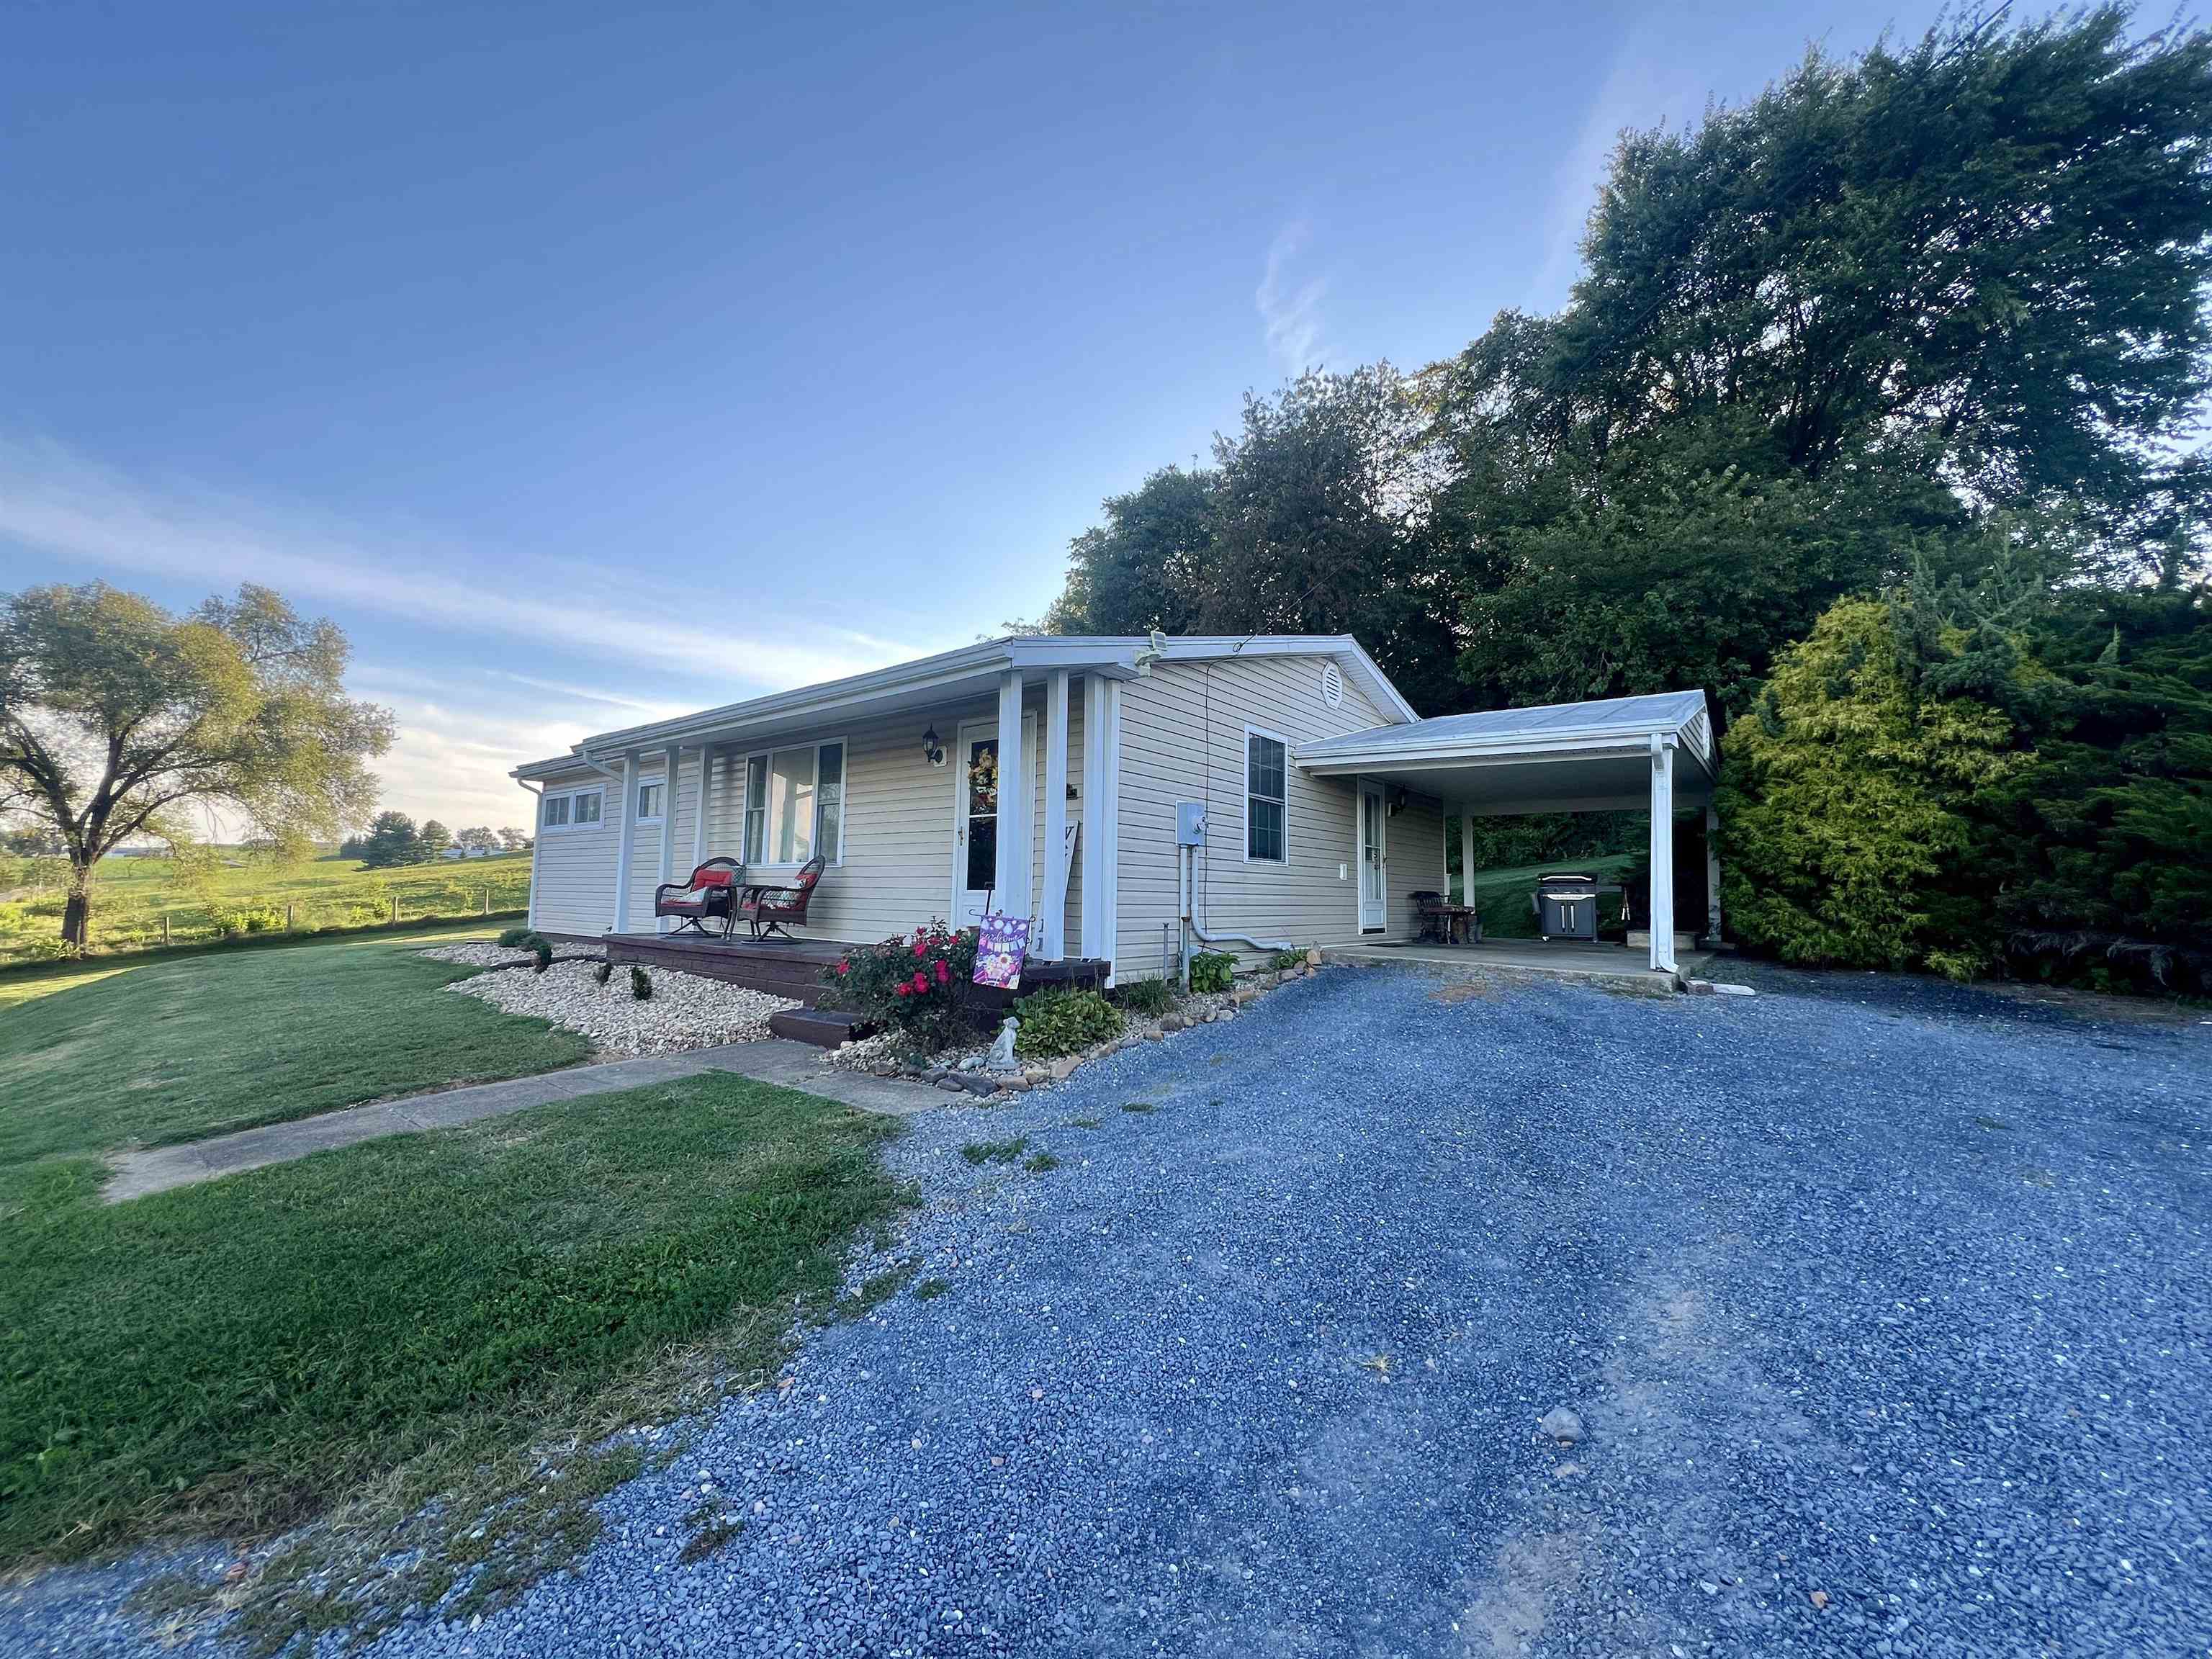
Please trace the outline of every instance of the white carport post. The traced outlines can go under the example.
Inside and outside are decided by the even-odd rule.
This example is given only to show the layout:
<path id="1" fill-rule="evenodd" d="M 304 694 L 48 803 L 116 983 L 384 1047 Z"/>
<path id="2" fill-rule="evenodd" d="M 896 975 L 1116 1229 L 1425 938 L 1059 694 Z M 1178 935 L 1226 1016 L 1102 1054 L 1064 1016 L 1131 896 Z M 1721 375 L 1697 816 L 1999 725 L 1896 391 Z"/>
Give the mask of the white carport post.
<path id="1" fill-rule="evenodd" d="M 1111 766 L 1109 695 L 1115 689 L 1113 683 L 1094 672 L 1084 678 L 1084 767 L 1081 798 L 1083 824 L 1078 842 L 1082 870 L 1079 954 L 1095 962 L 1110 956 L 1113 920 L 1109 902 L 1107 858 L 1110 838 Z"/>
<path id="2" fill-rule="evenodd" d="M 1036 784 L 1023 738 L 1023 679 L 1019 670 L 1009 670 L 1000 675 L 998 715 L 1000 780 L 994 908 L 1002 915 L 1031 916 L 1030 879 L 1030 799 Z"/>
<path id="3" fill-rule="evenodd" d="M 1654 732 L 1650 738 L 1651 771 L 1650 838 L 1650 896 L 1649 916 L 1650 967 L 1654 971 L 1675 972 L 1673 848 L 1673 757 L 1677 740 L 1675 734 Z"/>
<path id="4" fill-rule="evenodd" d="M 664 750 L 664 774 L 661 802 L 661 826 L 658 883 L 664 884 L 673 882 L 676 834 L 676 797 L 680 764 L 680 749 L 672 744 Z M 672 919 L 664 916 L 655 919 L 655 932 L 667 932 Z"/>
<path id="5" fill-rule="evenodd" d="M 1043 895 L 1039 925 L 1036 932 L 1037 951 L 1043 959 L 1057 961 L 1066 957 L 1065 923 L 1067 868 L 1065 848 L 1067 814 L 1068 732 L 1068 672 L 1054 668 L 1047 676 L 1044 771 Z"/>
<path id="6" fill-rule="evenodd" d="M 1462 868 L 1462 889 L 1458 902 L 1464 906 L 1469 903 L 1474 841 L 1471 803 L 1462 802 L 1460 811 L 1460 838 Z M 1471 922 L 1468 936 L 1473 939 L 1474 934 Z"/>
<path id="7" fill-rule="evenodd" d="M 628 932 L 629 915 L 629 894 L 635 839 L 635 799 L 639 767 L 639 753 L 634 750 L 624 756 L 621 767 L 620 794 L 617 805 L 619 836 L 616 874 L 613 933 Z"/>

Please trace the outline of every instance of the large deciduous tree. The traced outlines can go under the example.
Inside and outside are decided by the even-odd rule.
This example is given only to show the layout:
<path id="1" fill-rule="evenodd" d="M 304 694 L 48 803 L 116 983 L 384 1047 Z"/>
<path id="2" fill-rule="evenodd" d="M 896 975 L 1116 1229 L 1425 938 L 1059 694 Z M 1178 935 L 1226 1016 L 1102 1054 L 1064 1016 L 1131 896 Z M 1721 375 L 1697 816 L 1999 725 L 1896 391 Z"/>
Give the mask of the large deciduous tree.
<path id="1" fill-rule="evenodd" d="M 250 585 L 179 617 L 143 597 L 95 583 L 32 588 L 9 597 L 0 612 L 0 811 L 52 832 L 63 842 L 72 872 L 62 930 L 65 945 L 80 950 L 87 944 L 94 868 L 101 857 L 133 835 L 170 833 L 189 807 L 214 807 L 243 817 L 254 830 L 283 840 L 333 837 L 366 815 L 376 792 L 368 763 L 390 745 L 393 722 L 386 711 L 345 696 L 342 680 L 349 647 L 328 620 L 304 621 L 274 592 Z"/>

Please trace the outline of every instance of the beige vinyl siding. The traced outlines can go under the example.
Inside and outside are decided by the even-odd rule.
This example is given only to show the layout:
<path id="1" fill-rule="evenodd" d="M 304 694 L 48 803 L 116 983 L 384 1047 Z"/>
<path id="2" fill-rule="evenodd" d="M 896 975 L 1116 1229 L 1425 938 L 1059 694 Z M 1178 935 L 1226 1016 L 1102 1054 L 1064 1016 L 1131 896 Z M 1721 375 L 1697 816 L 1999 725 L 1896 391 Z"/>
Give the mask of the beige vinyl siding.
<path id="1" fill-rule="evenodd" d="M 1176 816 L 1179 800 L 1200 800 L 1206 808 L 1209 833 L 1197 872 L 1196 912 L 1209 931 L 1286 939 L 1299 945 L 1358 940 L 1356 789 L 1352 780 L 1310 778 L 1286 757 L 1286 862 L 1249 864 L 1245 859 L 1245 740 L 1248 724 L 1281 738 L 1293 755 L 1299 744 L 1386 724 L 1386 717 L 1346 676 L 1341 705 L 1332 709 L 1321 695 L 1324 658 L 1316 654 L 1165 664 L 1122 687 L 1116 979 L 1147 977 L 1159 971 L 1162 925 L 1176 920 Z M 1410 890 L 1444 886 L 1443 817 L 1437 803 L 1416 798 L 1386 828 L 1389 893 L 1388 938 L 1404 938 L 1411 930 Z"/>
<path id="2" fill-rule="evenodd" d="M 545 831 L 542 824 L 542 805 L 532 861 L 533 925 L 542 931 L 596 936 L 611 926 L 613 883 L 617 861 L 619 786 L 595 771 L 581 770 L 544 783 L 545 793 L 558 793 L 589 787 L 605 786 L 601 823 L 588 829 Z"/>

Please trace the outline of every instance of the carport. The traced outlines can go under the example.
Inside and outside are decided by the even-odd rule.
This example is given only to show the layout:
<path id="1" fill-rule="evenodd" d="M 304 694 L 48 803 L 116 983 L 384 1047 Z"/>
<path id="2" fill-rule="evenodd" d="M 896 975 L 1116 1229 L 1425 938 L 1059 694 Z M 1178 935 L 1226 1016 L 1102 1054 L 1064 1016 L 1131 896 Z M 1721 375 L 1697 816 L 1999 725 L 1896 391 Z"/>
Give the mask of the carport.
<path id="1" fill-rule="evenodd" d="M 1692 691 L 1444 716 L 1356 732 L 1299 748 L 1295 761 L 1309 775 L 1373 781 L 1439 799 L 1462 818 L 1462 870 L 1472 869 L 1472 817 L 1648 809 L 1651 872 L 1650 968 L 1676 972 L 1673 823 L 1677 805 L 1704 806 L 1708 853 L 1708 937 L 1717 939 L 1721 927 L 1714 788 L 1719 766 L 1716 743 L 1703 692 Z"/>

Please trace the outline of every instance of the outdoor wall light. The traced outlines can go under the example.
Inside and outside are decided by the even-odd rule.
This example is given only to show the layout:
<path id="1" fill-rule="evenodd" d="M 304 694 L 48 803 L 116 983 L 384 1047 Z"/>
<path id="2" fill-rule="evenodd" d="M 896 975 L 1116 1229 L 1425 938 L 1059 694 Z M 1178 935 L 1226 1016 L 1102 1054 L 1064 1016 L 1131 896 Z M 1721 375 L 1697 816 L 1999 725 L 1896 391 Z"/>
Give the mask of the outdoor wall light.
<path id="1" fill-rule="evenodd" d="M 945 762 L 945 750 L 933 724 L 926 731 L 921 740 L 924 757 L 927 763 L 933 767 L 941 767 Z"/>
<path id="2" fill-rule="evenodd" d="M 1409 803 L 1410 797 L 1409 791 L 1402 786 L 1394 791 L 1389 798 L 1389 809 L 1390 815 L 1394 817 L 1404 810 Z"/>

